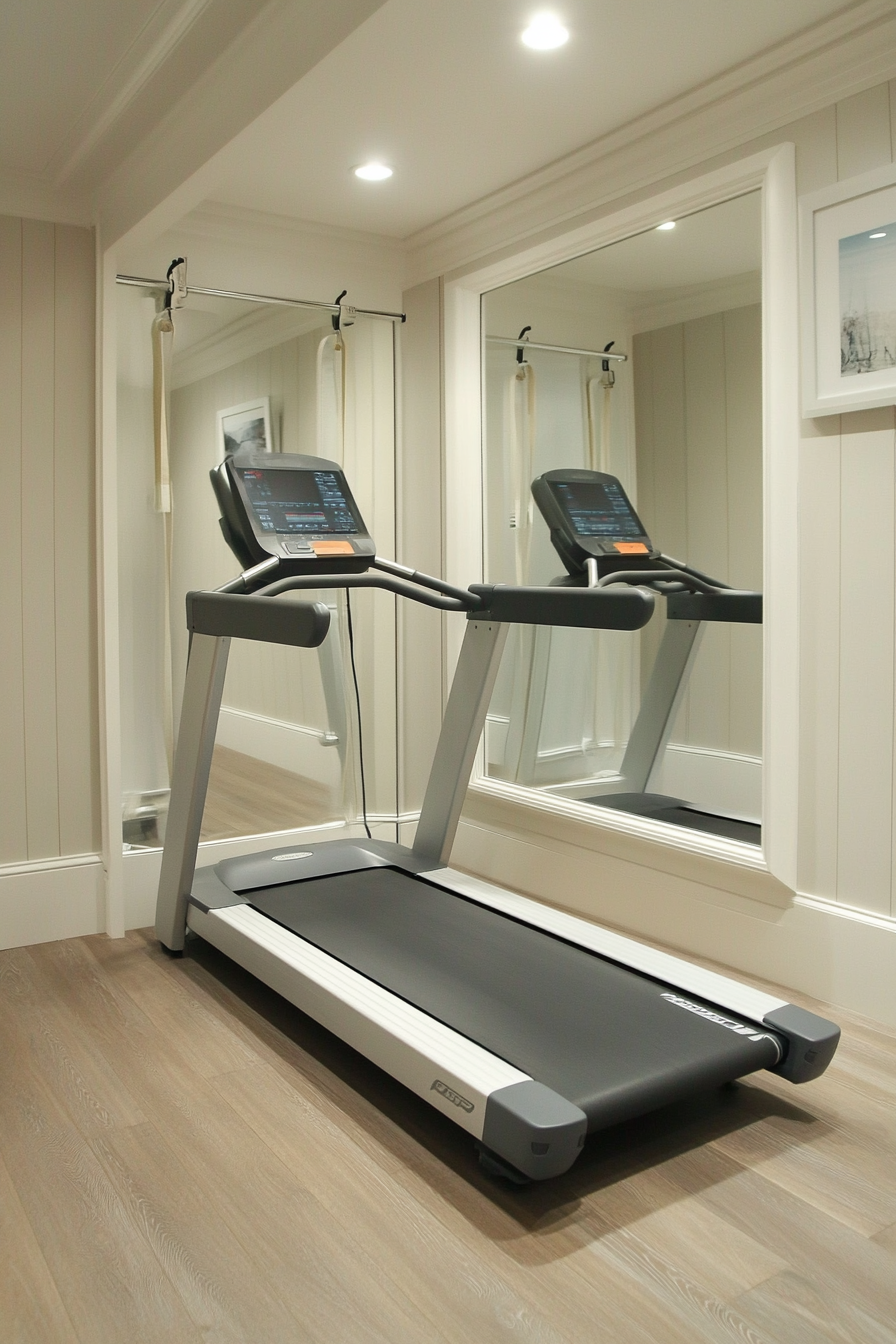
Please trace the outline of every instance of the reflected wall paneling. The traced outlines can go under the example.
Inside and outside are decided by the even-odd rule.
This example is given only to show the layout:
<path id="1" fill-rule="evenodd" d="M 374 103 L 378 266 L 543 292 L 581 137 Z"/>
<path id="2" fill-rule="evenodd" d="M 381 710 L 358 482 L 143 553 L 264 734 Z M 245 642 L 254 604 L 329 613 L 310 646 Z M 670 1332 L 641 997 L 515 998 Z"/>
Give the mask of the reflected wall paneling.
<path id="1" fill-rule="evenodd" d="M 634 345 L 639 511 L 655 543 L 661 549 L 737 586 L 762 588 L 761 307 L 753 304 L 636 335 Z M 756 757 L 761 753 L 762 642 L 758 628 L 709 624 L 671 737 L 675 743 Z M 642 634 L 642 680 L 648 677 L 665 621 L 662 609 Z"/>
<path id="2" fill-rule="evenodd" d="M 94 256 L 91 230 L 2 217 L 0 221 L 0 399 L 3 409 L 4 486 L 0 503 L 0 552 L 4 577 L 0 593 L 0 778 L 0 863 L 14 863 L 96 851 L 98 844 L 96 633 L 94 587 Z"/>

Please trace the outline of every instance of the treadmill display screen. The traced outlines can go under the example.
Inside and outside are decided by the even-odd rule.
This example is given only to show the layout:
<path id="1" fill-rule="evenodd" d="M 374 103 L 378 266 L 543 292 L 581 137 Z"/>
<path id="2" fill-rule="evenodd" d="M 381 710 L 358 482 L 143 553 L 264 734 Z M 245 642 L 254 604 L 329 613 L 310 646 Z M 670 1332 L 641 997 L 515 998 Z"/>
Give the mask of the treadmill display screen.
<path id="1" fill-rule="evenodd" d="M 579 536 L 609 539 L 643 539 L 644 533 L 638 520 L 633 514 L 627 498 L 619 485 L 610 481 L 605 484 L 592 481 L 554 482 L 553 486 L 557 499 L 570 521 L 574 530 Z"/>
<path id="2" fill-rule="evenodd" d="M 324 471 L 292 471 L 272 469 L 236 468 L 260 530 L 271 533 L 321 536 L 331 534 L 352 534 L 364 532 L 364 526 L 353 510 L 344 490 L 340 473 Z"/>

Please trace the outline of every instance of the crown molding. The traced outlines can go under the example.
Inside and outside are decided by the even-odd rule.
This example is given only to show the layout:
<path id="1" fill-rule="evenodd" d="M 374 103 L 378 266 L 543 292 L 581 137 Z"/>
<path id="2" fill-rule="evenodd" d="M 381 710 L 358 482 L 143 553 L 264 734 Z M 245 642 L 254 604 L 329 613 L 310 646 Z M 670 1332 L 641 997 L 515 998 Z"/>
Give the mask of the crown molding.
<path id="1" fill-rule="evenodd" d="M 57 186 L 64 185 L 77 171 L 121 118 L 156 73 L 161 68 L 213 0 L 182 0 L 167 23 L 153 37 L 153 15 L 127 51 L 111 71 L 83 114 L 77 121 L 50 166 Z"/>
<path id="2" fill-rule="evenodd" d="M 335 48 L 384 2 L 375 0 L 268 0 L 242 32 L 166 111 L 152 131 L 105 180 L 98 194 L 103 245 L 107 248 L 125 240 L 130 245 L 156 236 L 210 195 L 217 153 Z"/>
<path id="3" fill-rule="evenodd" d="M 43 175 L 0 170 L 0 214 L 9 216 L 90 227 L 94 222 L 93 202 L 88 194 L 56 186 Z"/>
<path id="4" fill-rule="evenodd" d="M 331 248 L 339 257 L 349 253 L 374 265 L 383 266 L 392 271 L 401 271 L 406 253 L 406 245 L 398 238 L 311 221 L 207 199 L 179 222 L 178 233 L 187 236 L 243 245 L 249 242 L 252 247 L 278 252 L 292 253 L 301 246 L 312 244 L 317 252 Z"/>
<path id="5" fill-rule="evenodd" d="M 580 224 L 610 204 L 641 193 L 726 153 L 896 75 L 896 10 L 891 0 L 865 0 L 634 120 L 603 137 L 408 237 L 408 286 L 441 275 L 459 275 L 491 256 L 508 253 L 560 229 Z"/>

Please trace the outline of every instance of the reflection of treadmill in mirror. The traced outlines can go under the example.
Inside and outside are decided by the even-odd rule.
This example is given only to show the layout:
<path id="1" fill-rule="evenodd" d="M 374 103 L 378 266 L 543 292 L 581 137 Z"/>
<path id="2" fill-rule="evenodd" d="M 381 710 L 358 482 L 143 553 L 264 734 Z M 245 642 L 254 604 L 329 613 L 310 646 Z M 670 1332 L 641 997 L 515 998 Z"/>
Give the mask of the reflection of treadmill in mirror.
<path id="1" fill-rule="evenodd" d="M 532 493 L 549 527 L 553 544 L 570 575 L 563 583 L 602 587 L 619 583 L 649 587 L 665 596 L 667 623 L 618 774 L 611 780 L 597 782 L 594 794 L 582 801 L 753 844 L 761 843 L 761 827 L 753 821 L 702 811 L 682 799 L 650 791 L 662 768 L 665 751 L 693 664 L 705 621 L 761 624 L 762 594 L 739 591 L 657 551 L 617 479 L 609 474 L 579 469 L 549 471 L 532 483 Z"/>

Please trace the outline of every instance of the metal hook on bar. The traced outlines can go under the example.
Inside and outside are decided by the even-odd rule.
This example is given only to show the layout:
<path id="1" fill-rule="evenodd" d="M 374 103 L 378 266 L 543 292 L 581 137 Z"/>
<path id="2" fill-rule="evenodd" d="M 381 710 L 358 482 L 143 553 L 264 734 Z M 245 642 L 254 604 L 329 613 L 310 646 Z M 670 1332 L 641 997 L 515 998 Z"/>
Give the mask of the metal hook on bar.
<path id="1" fill-rule="evenodd" d="M 333 330 L 337 336 L 347 327 L 355 326 L 355 311 L 350 304 L 344 304 L 343 300 L 348 293 L 348 289 L 344 289 L 342 294 L 337 294 L 333 301 L 333 305 L 336 310 L 332 315 Z"/>
<path id="2" fill-rule="evenodd" d="M 516 357 L 519 364 L 523 364 L 525 362 L 524 355 L 524 346 L 518 346 Z M 532 329 L 531 324 L 523 327 L 517 339 L 521 341 L 525 338 L 527 333 Z"/>
<path id="3" fill-rule="evenodd" d="M 172 311 L 183 308 L 188 293 L 186 279 L 186 259 L 182 257 L 177 257 L 172 260 L 166 273 L 166 279 L 168 283 L 168 289 L 165 306 Z"/>

